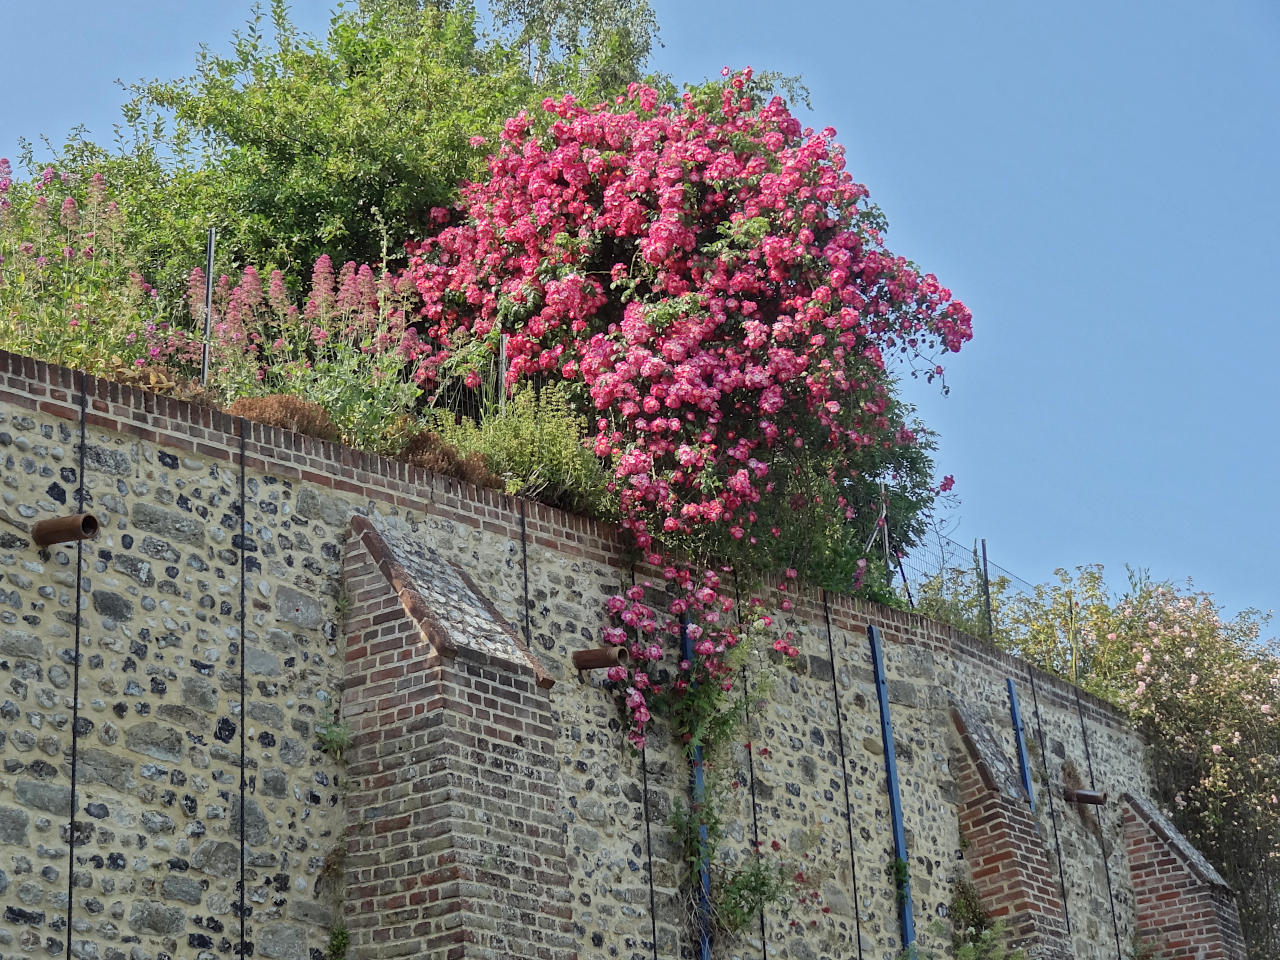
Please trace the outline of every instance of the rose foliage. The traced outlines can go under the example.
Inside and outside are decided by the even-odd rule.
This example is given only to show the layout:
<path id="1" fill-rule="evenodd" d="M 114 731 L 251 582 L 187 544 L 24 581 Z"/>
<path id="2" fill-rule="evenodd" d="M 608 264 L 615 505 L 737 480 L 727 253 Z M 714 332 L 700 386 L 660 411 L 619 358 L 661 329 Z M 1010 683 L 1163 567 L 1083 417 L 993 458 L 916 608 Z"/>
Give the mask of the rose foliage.
<path id="1" fill-rule="evenodd" d="M 971 336 L 970 314 L 937 280 L 883 247 L 883 218 L 848 172 L 833 130 L 804 130 L 779 98 L 757 98 L 749 69 L 670 106 L 649 88 L 633 84 L 615 103 L 585 106 L 570 96 L 543 103 L 551 121 L 543 134 L 524 113 L 507 122 L 485 179 L 466 187 L 454 221 L 411 250 L 409 272 L 424 300 L 423 321 L 404 343 L 419 381 L 428 392 L 463 374 L 475 386 L 481 364 L 507 336 L 506 387 L 557 380 L 569 386 L 595 428 L 587 441 L 610 465 L 624 529 L 667 580 L 663 590 L 643 583 L 610 600 L 609 642 L 629 645 L 633 668 L 615 668 L 611 680 L 625 682 L 634 743 L 642 745 L 650 704 L 686 620 L 695 656 L 681 665 L 670 687 L 678 693 L 691 683 L 730 685 L 725 652 L 739 641 L 726 616 L 732 604 L 713 558 L 729 562 L 736 573 L 791 567 L 820 583 L 835 562 L 861 552 L 851 533 L 860 508 L 848 493 L 918 442 L 893 394 L 890 361 L 900 356 L 931 379 L 942 372 L 931 356 L 959 349 Z"/>

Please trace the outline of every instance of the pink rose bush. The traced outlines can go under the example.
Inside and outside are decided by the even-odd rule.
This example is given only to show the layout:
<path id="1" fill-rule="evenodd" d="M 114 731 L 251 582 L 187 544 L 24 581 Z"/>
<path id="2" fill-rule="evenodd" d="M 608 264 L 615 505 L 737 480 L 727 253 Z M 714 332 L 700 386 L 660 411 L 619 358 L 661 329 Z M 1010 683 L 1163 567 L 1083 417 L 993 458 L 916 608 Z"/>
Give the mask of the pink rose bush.
<path id="1" fill-rule="evenodd" d="M 739 640 L 726 618 L 732 602 L 713 558 L 725 559 L 737 573 L 798 566 L 806 575 L 832 556 L 858 552 L 847 532 L 858 511 L 849 487 L 916 442 L 892 393 L 890 362 L 901 357 L 931 378 L 942 373 L 933 355 L 958 350 L 971 336 L 971 315 L 937 280 L 883 247 L 883 218 L 848 172 L 833 130 L 804 130 L 778 97 L 760 102 L 747 69 L 721 86 L 685 94 L 679 104 L 662 104 L 656 91 L 636 84 L 613 104 L 584 105 L 570 97 L 543 103 L 550 122 L 543 134 L 524 113 L 507 122 L 485 180 L 465 186 L 458 210 L 434 212 L 440 232 L 410 249 L 409 275 L 423 298 L 422 322 L 404 340 L 417 382 L 428 392 L 455 378 L 475 386 L 505 336 L 508 390 L 522 381 L 565 383 L 594 427 L 588 443 L 610 466 L 623 527 L 666 582 L 640 584 L 610 599 L 608 641 L 628 645 L 634 667 L 616 672 L 631 716 L 633 743 L 643 744 L 650 703 L 686 621 L 695 654 L 672 685 L 730 684 L 726 654 Z"/>

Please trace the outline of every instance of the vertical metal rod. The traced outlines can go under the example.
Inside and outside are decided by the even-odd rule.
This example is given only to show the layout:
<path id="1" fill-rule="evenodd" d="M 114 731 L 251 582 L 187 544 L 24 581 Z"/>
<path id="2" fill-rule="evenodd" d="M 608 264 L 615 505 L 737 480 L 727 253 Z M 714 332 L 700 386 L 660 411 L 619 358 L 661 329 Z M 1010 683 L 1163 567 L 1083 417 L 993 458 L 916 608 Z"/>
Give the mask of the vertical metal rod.
<path id="1" fill-rule="evenodd" d="M 836 718 L 836 729 L 842 772 L 846 823 L 853 888 L 853 902 L 858 959 L 863 958 L 859 894 L 857 876 L 857 866 L 852 827 L 852 813 L 849 784 L 849 773 L 843 733 L 842 711 L 839 693 L 838 672 L 835 657 L 829 605 L 826 589 L 821 592 L 832 675 L 832 687 Z"/>
<path id="2" fill-rule="evenodd" d="M 758 805 L 753 755 L 754 741 L 750 703 L 750 689 L 747 668 L 744 663 L 740 671 L 744 700 L 744 726 L 747 732 L 746 750 L 748 766 L 748 774 L 751 798 L 753 849 L 757 860 L 762 856 L 759 828 Z M 758 915 L 762 960 L 768 960 L 765 911 L 762 905 Z M 736 568 L 733 572 L 734 584 L 734 608 L 736 625 L 740 628 L 742 624 L 740 587 Z"/>
<path id="3" fill-rule="evenodd" d="M 655 892 L 653 878 L 653 862 L 651 828 L 649 818 L 649 796 L 646 747 L 642 746 L 641 751 L 643 793 L 642 794 L 642 814 L 644 819 L 646 843 L 646 854 L 648 866 L 649 903 L 651 922 L 652 952 L 652 960 L 658 960 L 657 945 L 656 914 Z"/>
<path id="4" fill-rule="evenodd" d="M 904 864 L 909 864 L 906 844 L 889 702 L 881 641 L 876 626 L 868 625 L 867 630 L 871 651 L 880 712 L 881 732 L 884 749 L 896 859 Z M 915 932 L 909 872 L 902 877 L 899 892 L 903 948 L 910 948 L 915 942 Z"/>
<path id="5" fill-rule="evenodd" d="M 914 611 L 914 601 L 908 579 L 902 561 L 901 555 L 896 555 L 895 557 L 899 573 L 902 579 L 903 587 L 907 597 L 910 609 Z"/>
<path id="6" fill-rule="evenodd" d="M 886 587 L 892 586 L 893 577 L 893 565 L 891 561 L 888 527 L 888 500 L 885 485 L 882 481 L 880 485 L 881 500 L 880 519 L 883 524 L 881 528 L 886 570 Z"/>
<path id="7" fill-rule="evenodd" d="M 520 518 L 522 567 L 524 602 L 523 607 L 523 619 L 524 637 L 526 646 L 532 648 L 531 629 L 531 614 L 530 609 L 527 540 L 526 509 L 525 501 L 522 497 L 519 501 L 519 514 Z"/>
<path id="8" fill-rule="evenodd" d="M 1068 590 L 1068 632 L 1072 655 L 1074 696 L 1090 778 L 1090 786 L 1093 791 L 1097 788 L 1088 735 L 1081 702 L 1078 674 L 1078 662 L 1075 625 L 1076 603 Z M 1110 855 L 1102 827 L 1102 810 L 1098 814 L 1098 837 L 1103 863 L 1118 960 L 1122 960 L 1123 955 L 1115 907 L 1114 893 L 1110 873 L 1109 863 Z"/>
<path id="9" fill-rule="evenodd" d="M 691 760 L 691 803 L 699 818 L 698 832 L 700 848 L 703 852 L 698 873 L 698 960 L 710 960 L 710 887 L 709 862 L 706 853 L 708 834 L 707 826 L 702 820 L 701 810 L 705 795 L 705 782 L 702 745 L 698 744 L 694 748 Z M 689 618 L 687 614 L 681 616 L 681 631 L 682 659 L 694 663 L 693 641 L 688 632 Z"/>
<path id="10" fill-rule="evenodd" d="M 216 229 L 211 226 L 208 231 L 206 255 L 205 294 L 205 309 L 202 354 L 201 384 L 207 386 L 209 366 L 213 287 L 214 260 L 216 237 Z"/>
<path id="11" fill-rule="evenodd" d="M 1035 678 L 1035 669 L 1031 664 L 1027 664 L 1028 675 L 1033 698 L 1033 707 L 1038 741 L 1039 741 L 1043 772 L 1045 777 L 1049 811 L 1054 839 L 1062 899 L 1064 921 L 1068 940 L 1071 936 L 1071 926 L 1060 840 L 1057 826 L 1055 805 L 1053 797 L 1054 789 L 1049 773 L 1047 743 L 1042 724 Z"/>
<path id="12" fill-rule="evenodd" d="M 1021 715 L 1018 697 L 1013 679 L 1007 677 L 1006 681 L 1010 707 L 1010 713 L 1015 735 L 1018 752 L 1022 782 L 1029 801 L 1030 809 L 1033 814 L 1036 810 L 1030 764 L 1025 739 L 1023 721 Z"/>
<path id="13" fill-rule="evenodd" d="M 753 849 L 758 860 L 761 856 L 761 842 L 759 838 L 759 829 L 758 806 L 753 756 L 754 738 L 751 733 L 751 718 L 749 704 L 744 713 L 744 720 L 748 733 L 748 740 L 746 747 L 748 766 L 748 774 L 751 797 L 752 813 Z M 762 958 L 767 958 L 766 924 L 763 905 L 758 913 Z M 745 664 L 741 669 L 741 681 L 743 685 L 744 697 L 749 697 L 749 686 Z"/>
<path id="14" fill-rule="evenodd" d="M 984 537 L 981 542 L 982 576 L 985 611 L 988 629 L 988 640 L 994 640 L 994 629 L 989 584 L 989 577 L 986 542 Z"/>
<path id="15" fill-rule="evenodd" d="M 239 476 L 238 481 L 240 523 L 239 550 L 239 679 L 240 715 L 239 845 L 240 849 L 239 900 L 239 927 L 240 941 L 237 953 L 243 958 L 246 950 L 246 791 L 247 787 L 246 770 L 246 637 L 246 552 L 249 528 L 247 518 L 245 466 L 246 453 L 245 418 L 238 419 L 239 445 Z"/>
<path id="16" fill-rule="evenodd" d="M 82 628 L 83 540 L 76 540 L 75 622 L 74 629 L 72 719 L 70 770 L 70 792 L 67 893 L 67 933 L 66 954 L 67 960 L 72 960 L 72 947 L 75 928 L 73 920 L 75 867 L 77 787 L 79 712 L 79 692 Z M 78 376 L 80 417 L 79 432 L 77 509 L 86 513 L 86 485 L 85 476 L 87 403 L 86 376 L 82 371 Z"/>

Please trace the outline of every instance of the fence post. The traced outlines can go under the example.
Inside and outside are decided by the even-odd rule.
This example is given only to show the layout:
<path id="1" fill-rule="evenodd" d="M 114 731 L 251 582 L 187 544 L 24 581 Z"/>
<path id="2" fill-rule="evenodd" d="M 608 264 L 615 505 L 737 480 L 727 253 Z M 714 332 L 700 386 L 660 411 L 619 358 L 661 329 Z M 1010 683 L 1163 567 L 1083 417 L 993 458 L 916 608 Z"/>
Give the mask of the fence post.
<path id="1" fill-rule="evenodd" d="M 994 641 L 994 632 L 990 593 L 986 542 L 984 537 L 981 541 L 982 577 L 985 611 L 988 629 L 987 640 Z"/>

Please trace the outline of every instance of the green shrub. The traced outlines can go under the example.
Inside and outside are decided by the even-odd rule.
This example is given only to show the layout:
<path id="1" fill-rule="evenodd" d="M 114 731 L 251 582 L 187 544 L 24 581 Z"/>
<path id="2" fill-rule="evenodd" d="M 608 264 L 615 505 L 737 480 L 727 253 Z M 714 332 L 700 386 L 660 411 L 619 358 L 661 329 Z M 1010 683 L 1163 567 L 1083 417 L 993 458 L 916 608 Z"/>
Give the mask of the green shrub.
<path id="1" fill-rule="evenodd" d="M 587 424 L 572 406 L 563 387 L 544 386 L 539 390 L 528 386 L 516 391 L 499 411 L 491 408 L 478 423 L 464 417 L 458 423 L 450 413 L 438 412 L 432 417 L 432 428 L 463 457 L 479 452 L 493 472 L 504 478 L 508 493 L 529 497 L 574 512 L 600 517 L 609 516 L 608 475 L 600 462 L 583 444 Z"/>
<path id="2" fill-rule="evenodd" d="M 327 960 L 345 960 L 350 941 L 349 931 L 344 923 L 339 922 L 330 929 L 330 934 Z"/>

